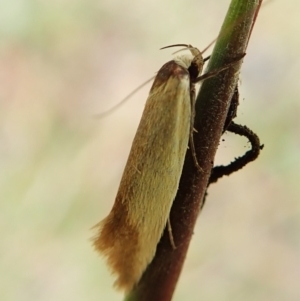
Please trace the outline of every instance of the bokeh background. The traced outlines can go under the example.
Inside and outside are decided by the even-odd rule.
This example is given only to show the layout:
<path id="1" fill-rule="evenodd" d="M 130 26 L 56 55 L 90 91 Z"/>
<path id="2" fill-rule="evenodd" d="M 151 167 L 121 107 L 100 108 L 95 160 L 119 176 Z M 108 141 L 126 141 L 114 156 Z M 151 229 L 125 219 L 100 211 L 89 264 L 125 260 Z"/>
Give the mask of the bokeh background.
<path id="1" fill-rule="evenodd" d="M 171 59 L 172 50 L 159 51 L 160 47 L 176 43 L 188 43 L 203 49 L 216 37 L 230 1 L 161 0 L 127 1 L 62 0 L 58 1 L 18 0 L 2 0 L 0 12 L 0 188 L 0 292 L 2 301 L 61 300 L 122 300 L 122 295 L 112 288 L 113 280 L 103 260 L 92 249 L 90 239 L 93 235 L 91 227 L 107 215 L 112 206 L 133 137 L 151 84 L 143 88 L 116 112 L 98 121 L 93 115 L 104 111 L 121 100 L 134 89 L 152 76 L 166 62 Z M 300 24 L 298 0 L 283 1 L 274 0 L 263 6 L 255 26 L 241 73 L 241 103 L 236 121 L 247 125 L 258 133 L 265 147 L 259 159 L 238 173 L 212 186 L 204 209 L 200 216 L 181 277 L 173 300 L 274 300 L 300 300 L 299 282 L 300 278 L 300 103 L 299 80 Z M 249 148 L 248 143 L 242 138 L 225 134 L 225 141 L 220 144 L 216 163 L 229 162 Z"/>

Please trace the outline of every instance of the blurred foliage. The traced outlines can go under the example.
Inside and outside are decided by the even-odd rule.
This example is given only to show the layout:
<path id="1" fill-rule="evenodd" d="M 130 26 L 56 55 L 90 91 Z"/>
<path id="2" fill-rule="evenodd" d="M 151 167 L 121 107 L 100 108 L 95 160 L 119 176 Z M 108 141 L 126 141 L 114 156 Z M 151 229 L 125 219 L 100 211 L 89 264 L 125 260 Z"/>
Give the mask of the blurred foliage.
<path id="1" fill-rule="evenodd" d="M 93 234 L 90 228 L 104 217 L 110 210 L 149 88 L 143 89 L 117 112 L 102 120 L 96 120 L 93 115 L 110 107 L 151 76 L 171 57 L 171 52 L 157 50 L 161 47 L 175 43 L 189 43 L 203 49 L 217 34 L 229 2 L 219 3 L 192 0 L 131 2 L 127 1 L 11 1 L 3 0 L 0 13 L 0 164 L 1 206 L 0 215 L 1 243 L 0 254 L 1 300 L 122 300 L 122 295 L 113 290 L 111 278 L 104 263 L 93 250 L 89 241 Z M 298 80 L 300 37 L 294 31 L 300 27 L 296 0 L 292 0 L 284 8 L 281 1 L 273 1 L 262 9 L 252 36 L 241 76 L 241 101 L 237 121 L 248 126 L 258 133 L 265 147 L 260 158 L 241 172 L 211 187 L 205 208 L 201 214 L 187 260 L 174 300 L 233 300 L 299 300 L 300 246 L 300 194 L 298 185 L 300 136 L 300 113 Z M 229 161 L 247 149 L 248 143 L 226 134 L 218 155 L 217 162 Z"/>

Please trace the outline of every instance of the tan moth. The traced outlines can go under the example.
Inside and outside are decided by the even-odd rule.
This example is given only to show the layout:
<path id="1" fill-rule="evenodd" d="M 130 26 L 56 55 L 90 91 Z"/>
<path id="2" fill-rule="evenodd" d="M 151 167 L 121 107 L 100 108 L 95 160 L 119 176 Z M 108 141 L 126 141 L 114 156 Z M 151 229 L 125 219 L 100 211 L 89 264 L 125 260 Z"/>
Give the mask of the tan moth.
<path id="1" fill-rule="evenodd" d="M 152 260 L 155 254 L 157 245 L 167 223 L 172 203 L 176 195 L 187 149 L 191 136 L 191 148 L 195 158 L 192 140 L 192 135 L 194 115 L 195 89 L 195 84 L 200 81 L 213 76 L 227 68 L 230 64 L 216 71 L 199 76 L 202 72 L 204 61 L 202 54 L 198 49 L 188 45 L 179 44 L 171 46 L 183 46 L 189 49 L 191 54 L 178 56 L 161 67 L 156 76 L 148 97 L 131 149 L 112 210 L 106 218 L 96 225 L 98 232 L 94 240 L 94 245 L 97 251 L 104 255 L 111 270 L 117 277 L 114 286 L 127 292 L 138 282 L 148 265 Z M 194 159 L 199 171 L 201 169 L 196 159 Z"/>

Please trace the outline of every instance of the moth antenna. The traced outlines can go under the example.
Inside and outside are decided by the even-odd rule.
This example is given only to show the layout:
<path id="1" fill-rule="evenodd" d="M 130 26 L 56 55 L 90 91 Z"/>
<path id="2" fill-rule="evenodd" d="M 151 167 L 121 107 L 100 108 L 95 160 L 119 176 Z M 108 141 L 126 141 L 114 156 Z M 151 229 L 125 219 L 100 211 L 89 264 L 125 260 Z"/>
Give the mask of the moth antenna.
<path id="1" fill-rule="evenodd" d="M 160 48 L 160 50 L 161 50 L 173 47 L 183 47 L 188 48 L 193 47 L 191 45 L 187 44 L 175 44 L 167 46 Z"/>
<path id="2" fill-rule="evenodd" d="M 172 54 L 174 54 L 179 52 L 183 50 L 188 48 L 189 49 L 194 49 L 196 48 L 189 44 L 174 44 L 172 45 L 171 45 L 160 48 L 160 50 L 173 47 L 184 47 L 186 48 L 177 51 Z M 215 39 L 210 43 L 209 44 L 202 52 L 201 50 L 201 54 L 202 54 L 207 50 L 214 44 L 217 39 L 217 38 Z M 206 60 L 209 58 L 205 59 Z"/>
<path id="3" fill-rule="evenodd" d="M 190 51 L 195 57 L 200 55 L 201 57 L 201 62 L 202 60 L 202 54 L 198 48 L 191 46 L 193 45 L 187 44 L 176 44 L 168 46 L 161 48 L 161 49 L 165 49 L 167 48 L 181 46 L 186 48 L 184 48 L 179 50 L 173 53 L 174 54 L 178 53 L 179 52 L 187 49 L 190 50 Z"/>
<path id="4" fill-rule="evenodd" d="M 184 48 L 183 48 L 172 53 L 173 55 L 180 52 L 191 48 L 186 47 Z"/>
<path id="5" fill-rule="evenodd" d="M 217 38 L 215 39 L 210 43 L 209 44 L 206 48 L 203 48 L 205 49 L 201 52 L 202 54 L 207 50 L 216 42 Z"/>
<path id="6" fill-rule="evenodd" d="M 188 49 L 192 52 L 193 52 L 192 50 L 196 48 L 189 44 L 175 44 L 173 45 L 166 46 L 162 48 L 160 48 L 160 50 L 173 47 L 184 47 L 184 48 L 177 51 L 171 54 L 173 54 L 173 55 L 184 50 Z"/>
<path id="7" fill-rule="evenodd" d="M 107 117 L 109 115 L 115 111 L 120 107 L 129 99 L 142 88 L 156 77 L 154 76 L 139 86 L 135 89 L 122 100 L 117 104 L 111 108 L 106 111 L 94 115 L 94 118 L 99 119 Z M 189 44 L 173 44 L 175 45 L 171 45 L 160 48 L 160 50 L 173 47 L 186 47 L 173 53 L 174 54 L 187 49 L 196 49 L 196 48 Z M 204 50 L 204 51 L 208 49 L 215 41 L 215 40 L 207 46 Z M 204 62 L 208 60 L 211 57 L 209 56 L 204 59 Z"/>
<path id="8" fill-rule="evenodd" d="M 98 119 L 103 118 L 109 115 L 120 107 L 129 99 L 143 87 L 155 78 L 155 76 L 146 81 L 135 89 L 122 100 L 117 104 L 111 108 L 106 111 L 105 111 L 101 113 L 95 114 L 94 117 Z"/>

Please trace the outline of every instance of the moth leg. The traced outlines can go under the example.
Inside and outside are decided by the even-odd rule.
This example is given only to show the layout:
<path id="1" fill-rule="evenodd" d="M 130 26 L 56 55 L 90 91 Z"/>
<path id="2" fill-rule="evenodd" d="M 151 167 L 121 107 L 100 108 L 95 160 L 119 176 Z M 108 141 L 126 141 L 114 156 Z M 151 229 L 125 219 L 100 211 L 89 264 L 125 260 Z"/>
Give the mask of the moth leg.
<path id="1" fill-rule="evenodd" d="M 194 130 L 194 126 L 195 110 L 195 99 L 196 101 L 195 88 L 193 84 L 191 87 L 190 97 L 191 101 L 191 109 L 190 128 L 190 133 L 189 144 L 191 149 L 191 153 L 194 161 L 194 163 L 199 172 L 203 173 L 203 170 L 199 164 L 197 159 L 195 147 L 193 134 Z"/>
<path id="2" fill-rule="evenodd" d="M 170 219 L 170 216 L 167 221 L 167 225 L 168 231 L 170 242 L 171 245 L 174 250 L 176 249 L 176 245 L 175 244 L 173 235 L 172 230 Z"/>

